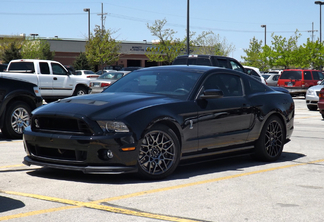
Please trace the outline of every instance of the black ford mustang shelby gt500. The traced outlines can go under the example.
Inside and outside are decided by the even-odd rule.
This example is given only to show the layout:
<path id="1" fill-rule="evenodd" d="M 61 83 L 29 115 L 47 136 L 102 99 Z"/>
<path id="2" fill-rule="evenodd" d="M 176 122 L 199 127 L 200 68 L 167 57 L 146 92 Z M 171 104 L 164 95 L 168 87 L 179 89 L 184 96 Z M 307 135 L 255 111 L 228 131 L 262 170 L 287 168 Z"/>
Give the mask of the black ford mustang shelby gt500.
<path id="1" fill-rule="evenodd" d="M 24 132 L 24 144 L 27 155 L 24 159 L 25 165 L 37 165 L 53 168 L 82 171 L 86 173 L 116 173 L 137 172 L 145 178 L 160 179 L 170 175 L 181 161 L 196 157 L 204 157 L 214 155 L 234 154 L 240 152 L 248 152 L 258 159 L 266 161 L 275 161 L 280 157 L 284 145 L 289 139 L 293 131 L 294 113 L 295 106 L 290 94 L 278 91 L 271 88 L 243 73 L 227 69 L 203 66 L 163 66 L 143 69 L 130 73 L 107 88 L 103 93 L 66 98 L 43 106 L 35 110 L 32 117 L 31 124 Z"/>

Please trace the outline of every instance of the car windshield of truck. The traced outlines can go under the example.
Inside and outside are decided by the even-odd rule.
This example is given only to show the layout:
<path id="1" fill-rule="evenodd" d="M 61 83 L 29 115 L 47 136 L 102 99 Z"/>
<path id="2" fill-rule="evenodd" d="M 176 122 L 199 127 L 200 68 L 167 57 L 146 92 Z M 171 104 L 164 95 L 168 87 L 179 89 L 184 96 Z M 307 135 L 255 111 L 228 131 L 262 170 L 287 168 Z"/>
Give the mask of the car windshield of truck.
<path id="1" fill-rule="evenodd" d="M 300 71 L 285 71 L 281 74 L 280 79 L 288 79 L 301 80 L 302 78 L 302 72 Z"/>
<path id="2" fill-rule="evenodd" d="M 8 70 L 11 71 L 15 70 L 17 71 L 34 72 L 35 72 L 34 65 L 34 63 L 32 62 L 13 62 L 11 63 L 10 64 Z"/>

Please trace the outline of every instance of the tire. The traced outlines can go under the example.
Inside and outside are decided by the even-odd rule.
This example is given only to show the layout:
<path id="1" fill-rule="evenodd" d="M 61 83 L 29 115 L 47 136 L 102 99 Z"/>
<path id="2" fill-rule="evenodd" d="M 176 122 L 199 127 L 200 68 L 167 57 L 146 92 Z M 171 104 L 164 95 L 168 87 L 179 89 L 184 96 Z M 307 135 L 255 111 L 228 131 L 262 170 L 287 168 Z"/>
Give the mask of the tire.
<path id="1" fill-rule="evenodd" d="M 87 94 L 87 89 L 83 86 L 77 86 L 73 94 L 73 96 L 76 96 L 83 95 Z"/>
<path id="2" fill-rule="evenodd" d="M 168 176 L 175 170 L 179 163 L 180 157 L 180 147 L 178 139 L 175 133 L 171 129 L 164 125 L 159 125 L 154 126 L 145 133 L 141 141 L 139 148 L 139 152 L 137 164 L 138 166 L 138 172 L 141 177 L 145 179 L 160 179 L 164 178 Z"/>
<path id="3" fill-rule="evenodd" d="M 317 107 L 318 109 L 317 105 L 307 105 L 307 108 L 311 111 L 317 111 Z"/>
<path id="4" fill-rule="evenodd" d="M 23 134 L 23 130 L 29 125 L 30 121 L 31 113 L 31 109 L 29 105 L 28 106 L 25 102 L 19 101 L 17 101 L 11 104 L 10 104 L 5 114 L 4 126 L 1 130 L 3 135 L 8 138 L 15 139 L 21 139 Z"/>
<path id="5" fill-rule="evenodd" d="M 324 114 L 321 114 L 323 119 L 324 119 Z"/>
<path id="6" fill-rule="evenodd" d="M 257 141 L 256 140 L 254 157 L 259 160 L 271 162 L 277 160 L 280 156 L 282 152 L 284 144 L 285 137 L 285 133 L 284 126 L 281 120 L 276 116 L 271 116 L 266 122 L 264 125 L 258 140 Z"/>

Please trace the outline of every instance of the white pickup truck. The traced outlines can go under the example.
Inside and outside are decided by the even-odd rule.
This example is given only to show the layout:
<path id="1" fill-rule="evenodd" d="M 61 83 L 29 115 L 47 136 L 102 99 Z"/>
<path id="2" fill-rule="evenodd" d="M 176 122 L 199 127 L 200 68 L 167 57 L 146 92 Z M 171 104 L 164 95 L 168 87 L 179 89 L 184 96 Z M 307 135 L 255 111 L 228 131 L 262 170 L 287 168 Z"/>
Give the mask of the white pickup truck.
<path id="1" fill-rule="evenodd" d="M 62 98 L 78 95 L 88 94 L 90 89 L 89 86 L 90 80 L 86 78 L 75 76 L 70 74 L 62 64 L 58 62 L 49 60 L 25 59 L 11 60 L 5 72 L 0 72 L 0 76 L 7 76 L 13 78 L 19 79 L 34 83 L 39 87 L 41 95 L 46 102 L 50 102 Z"/>

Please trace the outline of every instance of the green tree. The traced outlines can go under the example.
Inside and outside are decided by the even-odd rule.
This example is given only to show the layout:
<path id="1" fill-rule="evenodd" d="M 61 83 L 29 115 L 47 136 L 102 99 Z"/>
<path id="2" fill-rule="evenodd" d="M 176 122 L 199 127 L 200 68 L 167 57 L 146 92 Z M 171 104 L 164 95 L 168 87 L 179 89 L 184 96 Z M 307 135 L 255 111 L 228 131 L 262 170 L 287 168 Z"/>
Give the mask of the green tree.
<path id="1" fill-rule="evenodd" d="M 117 62 L 119 59 L 120 54 L 119 51 L 121 47 L 120 41 L 115 40 L 111 35 L 115 33 L 114 32 L 110 30 L 102 30 L 98 25 L 94 30 L 94 34 L 91 33 L 89 41 L 87 42 L 85 47 L 86 49 L 85 53 L 88 60 L 90 64 L 94 66 L 99 65 L 103 68 L 104 65 L 111 65 Z"/>
<path id="2" fill-rule="evenodd" d="M 272 36 L 273 40 L 271 41 L 272 45 L 270 55 L 274 60 L 274 61 L 273 65 L 277 67 L 290 68 L 294 66 L 294 65 L 298 63 L 298 47 L 297 45 L 298 39 L 301 35 L 296 30 L 295 35 L 296 36 L 292 36 L 287 40 L 286 38 L 272 34 Z"/>
<path id="3" fill-rule="evenodd" d="M 231 44 L 227 43 L 227 42 L 226 38 L 221 39 L 220 35 L 219 34 L 215 34 L 211 31 L 209 32 L 203 31 L 195 40 L 192 35 L 191 39 L 192 38 L 193 38 L 192 43 L 194 47 L 195 51 L 194 52 L 195 54 L 216 55 L 225 56 L 229 56 L 231 52 L 235 51 L 235 46 Z"/>
<path id="4" fill-rule="evenodd" d="M 261 71 L 265 71 L 267 64 L 266 58 L 262 56 L 263 49 L 262 48 L 262 41 L 258 41 L 254 36 L 252 40 L 250 40 L 250 44 L 248 49 L 243 49 L 243 50 L 246 54 L 246 56 L 241 56 L 242 60 L 243 58 L 243 63 L 248 66 L 258 67 Z"/>
<path id="5" fill-rule="evenodd" d="M 77 70 L 92 70 L 92 68 L 88 61 L 88 60 L 85 53 L 80 53 L 80 54 L 76 59 L 73 64 L 74 68 Z"/>
<path id="6" fill-rule="evenodd" d="M 9 47 L 4 49 L 3 56 L 2 54 L 2 59 L 4 63 L 8 63 L 12 60 L 16 59 L 20 59 L 22 58 L 20 52 L 21 45 L 19 43 L 15 42 L 11 42 L 10 44 L 9 42 Z"/>
<path id="7" fill-rule="evenodd" d="M 38 39 L 40 40 L 26 40 L 23 42 L 21 52 L 22 58 L 27 59 L 38 59 L 51 60 L 54 58 L 55 52 L 51 52 L 50 49 L 50 45 L 47 40 L 42 40 Z"/>
<path id="8" fill-rule="evenodd" d="M 0 38 L 0 60 L 3 60 L 3 62 L 8 63 L 8 61 L 5 61 L 11 58 L 20 59 L 21 57 L 19 54 L 17 55 L 21 47 L 22 43 L 25 40 L 20 36 L 14 36 L 10 37 Z M 8 59 L 4 58 L 5 54 L 6 52 L 6 57 L 9 57 L 7 58 Z M 16 56 L 13 56 L 13 54 L 16 54 Z M 10 55 L 11 53 L 11 57 Z M 14 52 L 15 51 L 17 52 Z"/>
<path id="9" fill-rule="evenodd" d="M 152 47 L 148 48 L 147 47 L 146 55 L 150 61 L 162 62 L 166 64 L 171 64 L 176 57 L 181 54 L 182 54 L 185 48 L 185 42 L 180 40 L 179 38 L 175 38 L 174 36 L 176 33 L 174 30 L 170 29 L 164 29 L 165 24 L 167 23 L 166 19 L 162 19 L 164 20 L 155 20 L 155 23 L 152 25 L 147 24 L 147 27 L 150 31 L 152 35 L 153 36 L 157 37 L 158 40 L 156 44 L 152 45 Z"/>
<path id="10" fill-rule="evenodd" d="M 324 53 L 324 49 L 323 44 L 321 44 L 318 40 L 314 42 L 312 41 L 308 38 L 306 43 L 300 46 L 298 51 L 299 59 L 296 65 L 302 68 L 311 68 L 320 69 L 323 65 L 322 66 L 324 59 L 323 57 Z"/>

